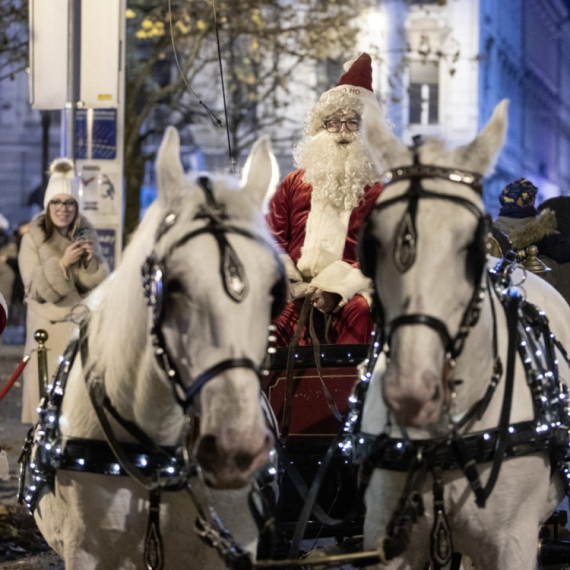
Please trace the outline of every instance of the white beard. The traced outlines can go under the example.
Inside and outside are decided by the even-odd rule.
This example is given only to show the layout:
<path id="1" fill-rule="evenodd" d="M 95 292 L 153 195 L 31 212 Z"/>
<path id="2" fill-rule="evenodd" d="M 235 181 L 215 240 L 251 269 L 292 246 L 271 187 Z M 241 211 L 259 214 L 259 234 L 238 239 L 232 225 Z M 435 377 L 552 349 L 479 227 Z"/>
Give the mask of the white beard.
<path id="1" fill-rule="evenodd" d="M 358 133 L 346 132 L 333 134 L 324 130 L 312 137 L 306 137 L 297 147 L 294 152 L 295 163 L 297 167 L 305 169 L 304 181 L 312 185 L 312 202 L 321 202 L 330 204 L 340 209 L 351 211 L 358 205 L 364 194 L 364 190 L 367 185 L 371 186 L 380 178 L 367 158 L 363 143 Z M 350 144 L 339 144 L 337 140 L 348 140 Z"/>

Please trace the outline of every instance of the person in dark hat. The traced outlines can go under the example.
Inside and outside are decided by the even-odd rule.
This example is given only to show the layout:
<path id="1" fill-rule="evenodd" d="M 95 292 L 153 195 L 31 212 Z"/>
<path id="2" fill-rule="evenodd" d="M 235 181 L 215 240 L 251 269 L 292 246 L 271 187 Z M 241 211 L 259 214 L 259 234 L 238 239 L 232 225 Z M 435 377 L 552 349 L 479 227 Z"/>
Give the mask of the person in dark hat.
<path id="1" fill-rule="evenodd" d="M 553 211 L 555 215 L 557 223 L 557 229 L 561 234 L 570 235 L 570 196 L 558 196 L 546 200 L 538 205 L 538 211 L 541 212 L 546 209 Z"/>
<path id="2" fill-rule="evenodd" d="M 557 225 L 557 230 L 565 239 L 570 240 L 570 196 L 559 196 L 553 198 L 547 199 L 538 206 L 538 210 L 541 212 L 548 210 L 553 211 L 556 217 Z M 553 272 L 556 275 L 552 277 L 555 279 L 554 285 L 570 305 L 570 263 L 559 263 Z"/>
<path id="3" fill-rule="evenodd" d="M 530 181 L 522 177 L 508 184 L 502 191 L 499 197 L 501 206 L 498 217 L 494 222 L 495 226 L 504 232 L 510 239 L 513 249 L 520 250 L 532 245 L 537 246 L 539 254 L 547 256 L 558 263 L 565 263 L 570 262 L 570 236 L 560 232 L 557 228 L 557 220 L 554 212 L 546 207 L 540 213 L 535 207 L 535 201 L 538 188 Z"/>
<path id="4" fill-rule="evenodd" d="M 356 60 L 345 65 L 346 72 L 335 87 L 324 92 L 306 119 L 303 139 L 294 151 L 295 164 L 299 168 L 284 179 L 270 202 L 268 222 L 278 243 L 284 251 L 283 257 L 290 285 L 289 302 L 279 317 L 274 321 L 278 345 L 287 347 L 298 327 L 299 316 L 306 296 L 310 294 L 315 329 L 327 320 L 333 343 L 369 343 L 373 326 L 369 313 L 371 283 L 359 270 L 357 256 L 357 238 L 360 225 L 380 194 L 379 174 L 375 171 L 366 154 L 360 132 L 362 111 L 365 105 L 380 109 L 372 88 L 372 68 L 370 55 L 364 53 Z M 311 344 L 310 327 L 305 327 L 299 340 L 300 345 Z"/>

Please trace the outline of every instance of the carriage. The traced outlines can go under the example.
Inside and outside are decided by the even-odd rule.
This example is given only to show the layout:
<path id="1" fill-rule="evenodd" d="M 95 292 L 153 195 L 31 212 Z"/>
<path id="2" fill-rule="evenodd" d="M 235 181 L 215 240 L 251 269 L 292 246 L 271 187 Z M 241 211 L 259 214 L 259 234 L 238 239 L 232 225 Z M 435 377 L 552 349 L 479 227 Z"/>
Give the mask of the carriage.
<path id="1" fill-rule="evenodd" d="M 309 536 L 323 536 L 322 521 L 310 517 L 319 509 L 326 516 L 347 517 L 347 525 L 325 531 L 336 538 L 354 537 L 363 529 L 365 551 L 351 557 L 369 564 L 387 563 L 390 567 L 423 569 L 430 558 L 434 569 L 455 564 L 449 530 L 453 527 L 458 551 L 468 554 L 479 567 L 519 570 L 533 565 L 535 531 L 562 496 L 559 484 L 550 485 L 550 467 L 544 457 L 553 448 L 553 468 L 562 470 L 567 460 L 567 390 L 559 380 L 554 354 L 559 349 L 542 314 L 529 303 L 520 304 L 520 284 L 512 285 L 512 265 L 499 266 L 497 270 L 486 258 L 486 220 L 480 208 L 480 196 L 458 194 L 458 186 L 476 186 L 481 175 L 443 166 L 414 165 L 390 170 L 385 184 L 409 181 L 416 194 L 404 190 L 389 198 L 382 197 L 362 235 L 363 269 L 383 293 L 376 302 L 383 326 L 371 346 L 322 346 L 316 355 L 314 349 L 272 350 L 269 375 L 261 379 L 288 453 L 283 460 L 319 483 L 308 490 L 319 506 L 289 487 L 285 476 L 278 491 L 281 512 L 276 531 L 293 549 L 300 543 L 296 519 L 307 519 Z M 65 557 L 68 570 L 97 568 L 136 568 L 144 552 L 148 568 L 180 568 L 180 560 L 192 561 L 195 567 L 221 568 L 221 562 L 235 568 L 284 567 L 272 559 L 253 563 L 264 494 L 252 495 L 234 488 L 251 484 L 251 476 L 270 455 L 271 439 L 263 420 L 257 381 L 265 351 L 268 322 L 283 300 L 283 275 L 265 235 L 251 229 L 255 215 L 248 210 L 246 218 L 229 216 L 235 197 L 203 185 L 204 196 L 195 188 L 191 206 L 179 222 L 180 194 L 177 190 L 158 204 L 118 271 L 131 287 L 110 279 L 93 299 L 89 332 L 90 353 L 82 348 L 82 337 L 66 357 L 42 411 L 43 422 L 31 440 L 27 464 L 42 490 L 26 485 L 37 505 L 36 518 L 51 542 Z M 454 287 L 452 304 L 447 296 L 429 298 L 434 313 L 424 313 L 425 301 L 414 306 L 417 282 L 409 284 L 404 277 L 426 266 L 415 245 L 426 239 L 440 239 L 429 231 L 438 212 L 417 202 L 441 202 L 455 226 L 440 249 L 458 248 L 451 264 L 448 255 L 438 258 L 438 271 Z M 82 472 L 86 455 L 66 456 L 75 468 L 54 471 L 59 440 L 49 429 L 58 422 L 64 438 L 103 438 L 113 447 L 116 461 L 111 458 L 105 475 Z M 472 170 L 481 173 L 497 153 L 505 127 L 504 104 L 481 137 L 459 156 Z M 526 391 L 525 378 L 531 377 L 531 397 L 518 401 L 512 418 L 492 423 L 500 415 L 501 398 L 493 397 L 502 374 L 496 366 L 499 355 L 506 355 L 507 378 L 517 385 L 514 398 Z M 489 533 L 475 542 L 487 545 L 474 550 L 472 542 L 473 522 L 490 530 L 503 512 L 518 512 L 521 502 L 508 493 L 513 481 L 523 485 L 529 507 L 525 517 L 510 516 L 505 534 Z M 159 185 L 166 192 L 181 186 L 175 136 L 168 134 L 159 158 Z M 121 355 L 119 339 L 125 334 L 126 322 L 117 323 L 111 344 L 101 334 L 115 320 L 116 312 L 132 305 L 138 354 Z M 563 342 L 568 335 L 563 323 L 568 310 L 531 278 L 525 285 L 530 298 L 553 308 L 553 329 Z M 263 144 L 255 150 L 245 186 L 260 206 L 270 175 L 252 181 L 271 162 Z M 379 153 L 391 167 L 410 162 L 410 152 L 374 124 L 371 125 Z M 361 465 L 367 484 L 365 522 L 361 511 L 352 512 L 356 495 L 356 464 Z M 329 412 L 328 391 L 347 418 L 342 442 L 334 437 L 339 427 Z M 505 333 L 514 334 L 528 353 L 514 371 L 510 361 L 516 358 Z M 149 432 L 137 438 L 146 441 L 147 451 L 131 450 L 127 442 L 137 434 L 131 424 L 144 425 Z M 492 470 L 493 503 L 481 510 L 490 492 L 488 483 L 481 489 L 478 469 Z M 118 438 L 100 428 L 108 411 L 119 424 Z M 68 372 L 72 407 L 65 399 L 53 410 Z M 522 536 L 521 551 L 504 553 L 499 548 Z M 516 439 L 525 430 L 533 445 L 530 456 L 519 455 L 527 440 Z M 368 361 L 354 392 L 356 365 L 367 355 Z M 389 206 L 402 214 L 385 220 L 384 226 L 376 223 Z M 439 160 L 442 145 L 426 146 L 428 159 Z M 159 457 L 157 480 L 148 475 L 149 459 Z M 539 412 L 540 425 L 521 416 L 534 406 Z M 461 376 L 475 368 L 477 380 L 462 386 Z M 512 307 L 520 319 L 508 320 L 499 306 Z M 193 439 L 184 428 L 192 421 L 201 432 Z M 133 284 L 143 266 L 144 294 Z M 204 250 L 188 247 L 194 237 L 209 245 Z M 378 260 L 395 266 L 390 273 L 378 272 Z M 401 278 L 401 288 L 385 282 L 387 274 Z M 285 566 L 301 566 L 294 551 Z M 538 375 L 531 365 L 535 360 L 545 370 Z M 440 285 L 419 293 L 443 293 Z M 440 474 L 439 459 L 451 466 Z M 212 507 L 219 512 L 230 533 L 221 524 Z M 246 339 L 243 334 L 243 322 L 251 325 Z M 508 392 L 503 381 L 496 393 Z M 182 454 L 173 453 L 173 446 L 182 446 Z M 504 452 L 514 457 L 502 464 Z M 221 258 L 217 268 L 207 261 Z M 443 158 L 458 162 L 454 153 Z M 566 375 L 565 358 L 559 360 Z"/>

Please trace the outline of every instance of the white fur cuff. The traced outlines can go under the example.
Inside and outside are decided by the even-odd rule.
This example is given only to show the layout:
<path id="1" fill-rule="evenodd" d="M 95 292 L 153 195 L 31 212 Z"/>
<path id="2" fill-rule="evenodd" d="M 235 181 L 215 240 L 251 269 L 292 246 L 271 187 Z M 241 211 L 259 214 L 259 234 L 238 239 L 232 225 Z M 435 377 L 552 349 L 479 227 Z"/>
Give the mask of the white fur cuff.
<path id="1" fill-rule="evenodd" d="M 280 259 L 284 265 L 287 279 L 294 282 L 303 281 L 303 278 L 292 259 L 288 254 L 280 254 Z"/>
<path id="2" fill-rule="evenodd" d="M 372 286 L 370 279 L 366 278 L 359 269 L 343 261 L 339 260 L 332 263 L 328 266 L 311 281 L 310 285 L 328 292 L 340 294 L 345 302 L 349 300 L 357 293 L 362 295 L 368 299 Z"/>

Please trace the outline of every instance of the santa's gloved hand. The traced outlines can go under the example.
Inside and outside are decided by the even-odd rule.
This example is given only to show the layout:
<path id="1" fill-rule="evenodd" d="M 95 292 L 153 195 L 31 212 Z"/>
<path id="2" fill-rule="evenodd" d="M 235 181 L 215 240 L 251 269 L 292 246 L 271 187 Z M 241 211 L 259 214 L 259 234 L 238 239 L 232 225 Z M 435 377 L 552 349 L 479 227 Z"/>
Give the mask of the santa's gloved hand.
<path id="1" fill-rule="evenodd" d="M 308 284 L 302 281 L 296 281 L 288 280 L 288 289 L 287 302 L 289 302 L 296 299 L 305 297 L 307 292 Z"/>
<path id="2" fill-rule="evenodd" d="M 313 293 L 311 299 L 313 306 L 318 310 L 326 314 L 338 312 L 341 308 L 339 304 L 342 299 L 341 295 L 325 291 L 321 289 L 309 287 L 306 292 L 308 293 L 313 289 Z"/>

